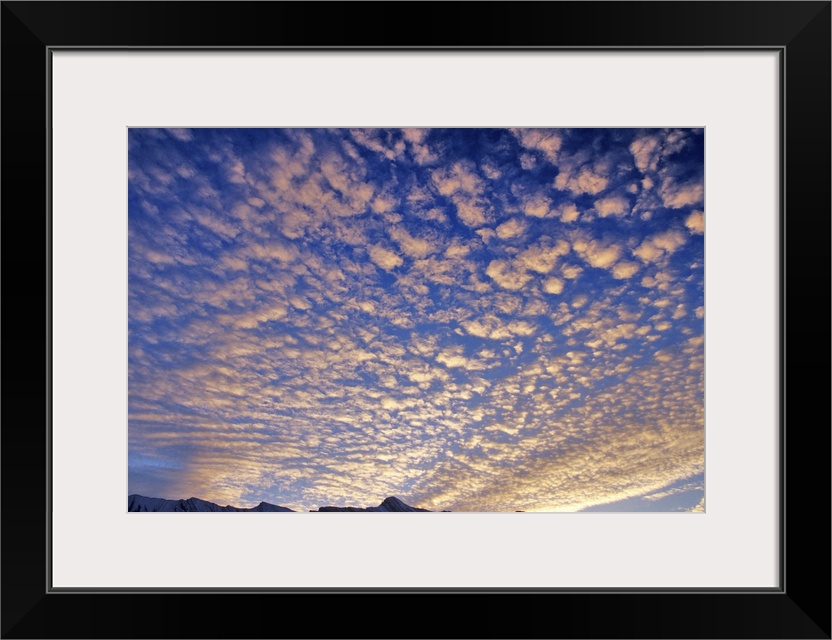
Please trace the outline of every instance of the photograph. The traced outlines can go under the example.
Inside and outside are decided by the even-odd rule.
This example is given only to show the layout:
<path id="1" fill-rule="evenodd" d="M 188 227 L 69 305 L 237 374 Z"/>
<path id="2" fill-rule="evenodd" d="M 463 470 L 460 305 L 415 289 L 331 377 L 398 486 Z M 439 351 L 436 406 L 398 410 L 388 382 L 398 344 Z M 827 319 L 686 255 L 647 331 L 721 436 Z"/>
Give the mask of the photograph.
<path id="1" fill-rule="evenodd" d="M 255 511 L 486 512 L 705 512 L 704 302 L 705 288 L 705 128 L 130 128 L 128 135 L 129 512 Z"/>
<path id="2" fill-rule="evenodd" d="M 445 634 L 447 611 L 474 637 L 825 639 L 832 637 L 829 558 L 830 443 L 828 377 L 814 373 L 829 336 L 831 2 L 572 2 L 397 5 L 380 12 L 381 28 L 354 4 L 102 2 L 3 0 L 2 140 L 4 397 L 0 638 L 252 638 L 291 634 L 320 637 Z M 303 600 L 320 612 L 304 623 L 283 620 Z M 405 626 L 386 615 L 393 603 Z"/>

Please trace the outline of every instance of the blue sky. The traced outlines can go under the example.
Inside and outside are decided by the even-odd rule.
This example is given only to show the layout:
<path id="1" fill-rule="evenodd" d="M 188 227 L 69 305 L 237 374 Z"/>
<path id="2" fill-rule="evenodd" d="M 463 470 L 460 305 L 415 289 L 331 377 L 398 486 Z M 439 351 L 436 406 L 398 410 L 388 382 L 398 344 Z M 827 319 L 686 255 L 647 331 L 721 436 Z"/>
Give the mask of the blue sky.
<path id="1" fill-rule="evenodd" d="M 172 499 L 192 497 L 249 507 L 263 500 L 302 511 L 328 505 L 371 506 L 394 494 L 413 506 L 459 511 L 702 510 L 704 499 L 704 131 L 690 129 L 129 129 L 129 492 Z"/>

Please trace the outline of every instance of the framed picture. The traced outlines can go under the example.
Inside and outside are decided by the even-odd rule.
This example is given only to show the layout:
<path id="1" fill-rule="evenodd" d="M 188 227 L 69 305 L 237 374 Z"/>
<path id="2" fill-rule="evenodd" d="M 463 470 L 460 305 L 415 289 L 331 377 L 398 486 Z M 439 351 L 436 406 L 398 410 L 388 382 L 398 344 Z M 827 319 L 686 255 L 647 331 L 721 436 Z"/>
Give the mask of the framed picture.
<path id="1" fill-rule="evenodd" d="M 328 616 L 308 622 L 310 635 L 343 636 L 345 621 L 359 622 L 357 635 L 434 635 L 442 615 L 483 599 L 495 612 L 465 621 L 471 635 L 515 637 L 830 637 L 828 375 L 818 385 L 814 353 L 828 353 L 830 173 L 830 3 L 484 3 L 463 24 L 450 16 L 473 5 L 431 4 L 388 6 L 387 17 L 402 15 L 394 31 L 371 28 L 352 4 L 248 3 L 3 3 L 2 10 L 5 347 L 2 532 L 2 637 L 246 637 L 284 633 L 267 614 L 310 597 Z M 297 425 L 316 411 L 314 392 L 336 395 L 359 444 L 358 421 L 381 416 L 370 404 L 345 401 L 340 384 L 407 418 L 410 449 L 425 463 L 449 470 L 430 492 L 404 471 L 402 479 L 434 514 L 134 514 L 125 507 L 151 511 L 180 486 L 196 486 L 223 504 L 255 505 L 261 469 L 238 491 L 243 449 L 210 443 L 214 455 L 183 484 L 176 470 L 196 429 L 177 387 L 190 385 L 231 424 L 250 434 L 261 412 L 293 411 Z M 429 380 L 405 363 L 354 372 L 358 383 L 319 377 L 297 386 L 306 369 L 280 368 L 269 406 L 253 409 L 239 369 L 199 371 L 206 343 L 192 342 L 194 324 L 247 332 L 255 349 L 276 348 L 288 359 L 299 339 L 309 345 L 346 336 L 344 326 L 321 333 L 302 328 L 342 313 L 374 314 L 400 266 L 421 268 L 408 304 L 457 278 L 479 297 L 452 291 L 456 306 L 437 301 L 437 315 L 472 309 L 446 337 L 437 326 L 422 333 L 446 378 Z M 228 192 L 258 170 L 249 151 L 266 139 L 272 156 L 261 168 L 270 175 L 302 163 L 300 157 L 274 159 L 283 150 L 339 148 L 345 155 L 313 156 L 337 196 L 277 203 L 287 227 L 267 233 L 273 263 L 287 263 L 305 213 L 316 207 L 340 220 L 371 211 L 381 223 L 360 229 L 339 221 L 317 238 L 320 255 L 363 257 L 341 266 L 368 282 L 364 296 L 333 297 L 338 284 L 290 295 L 257 255 L 223 253 L 227 268 L 196 278 L 195 262 L 257 227 L 257 211 L 267 200 L 250 195 L 244 212 L 203 186 L 186 194 L 163 191 L 165 160 L 189 148 L 188 162 L 172 162 L 194 185 L 209 170 Z M 457 379 L 457 370 L 482 371 L 491 357 L 507 368 L 540 346 L 525 340 L 538 325 L 508 298 L 527 287 L 556 328 L 602 299 L 594 334 L 563 330 L 565 362 L 546 361 L 535 387 L 508 383 L 476 412 L 471 378 Z M 339 493 L 346 472 L 303 430 L 296 472 L 320 476 L 285 486 L 294 511 L 326 506 L 328 486 L 339 506 L 372 507 L 387 496 Z M 266 310 L 260 297 L 172 314 L 155 290 L 207 295 L 209 278 L 229 283 L 236 268 L 269 280 L 276 302 Z M 540 416 L 581 397 L 583 421 L 558 459 L 519 458 L 534 438 L 553 437 Z M 450 443 L 439 459 L 413 444 L 441 416 L 468 439 L 465 453 Z M 153 222 L 158 208 L 187 197 L 188 217 L 205 235 L 173 237 L 185 228 Z M 606 449 L 585 445 L 581 433 L 628 416 L 632 439 L 605 434 Z M 407 613 L 407 622 L 360 621 L 363 610 L 386 602 Z M 288 445 L 267 429 L 243 446 L 269 452 Z M 457 396 L 445 414 L 428 415 L 440 383 Z M 431 258 L 439 249 L 448 262 L 470 251 L 449 282 Z M 391 456 L 365 448 L 350 459 L 360 466 L 388 464 Z M 607 385 L 585 383 L 597 370 L 581 367 L 580 349 L 595 356 Z M 377 177 L 365 193 L 350 171 L 372 163 Z M 614 386 L 637 357 L 658 365 Z M 482 484 L 500 457 L 520 471 Z M 512 325 L 481 307 L 498 294 Z M 656 266 L 684 260 L 686 272 L 673 281 Z M 665 415 L 646 419 L 653 383 Z M 408 330 L 403 306 L 385 317 L 388 325 Z M 604 465 L 569 463 L 579 451 L 608 460 Z M 672 331 L 685 339 L 685 353 L 663 348 Z M 285 277 L 314 277 L 312 258 Z M 448 210 L 415 202 L 428 189 Z M 479 417 L 491 430 L 480 438 L 466 427 Z M 392 474 L 348 475 L 353 485 Z M 235 224 L 207 210 L 212 197 Z M 544 482 L 562 492 L 549 498 L 534 489 Z M 497 406 L 514 421 L 498 429 Z M 476 340 L 512 340 L 490 350 Z M 442 226 L 441 216 L 458 216 L 458 227 Z M 629 298 L 656 312 L 628 309 Z M 507 401 L 529 401 L 512 414 Z M 549 300 L 569 296 L 560 312 Z M 704 378 L 689 374 L 704 360 Z M 300 317 L 317 303 L 326 311 Z M 424 216 L 421 228 L 405 216 Z"/>

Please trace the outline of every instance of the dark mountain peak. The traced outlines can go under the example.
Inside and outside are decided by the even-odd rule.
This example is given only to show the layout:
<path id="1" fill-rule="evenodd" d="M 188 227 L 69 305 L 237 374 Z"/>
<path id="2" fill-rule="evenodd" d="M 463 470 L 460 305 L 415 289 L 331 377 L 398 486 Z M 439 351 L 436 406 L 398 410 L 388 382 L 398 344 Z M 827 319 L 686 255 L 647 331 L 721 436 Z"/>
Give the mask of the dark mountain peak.
<path id="1" fill-rule="evenodd" d="M 223 506 L 195 497 L 191 497 L 187 499 L 173 500 L 147 497 L 137 494 L 129 494 L 128 499 L 128 511 L 133 512 L 292 512 L 292 509 L 262 501 L 257 506 L 249 508 L 241 508 L 229 505 Z M 388 496 L 378 506 L 365 508 L 349 506 L 343 507 L 328 506 L 319 508 L 318 512 L 427 512 L 431 510 L 410 506 L 395 496 Z"/>
<path id="2" fill-rule="evenodd" d="M 395 496 L 390 496 L 385 499 L 377 509 L 381 510 L 386 507 L 386 510 L 393 512 L 426 512 L 430 510 L 410 506 L 405 503 Z"/>
<path id="3" fill-rule="evenodd" d="M 289 508 L 262 502 L 254 508 L 241 508 L 228 505 L 223 506 L 194 497 L 186 499 L 172 500 L 142 496 L 138 494 L 130 494 L 128 498 L 128 512 L 135 512 L 293 512 Z"/>
<path id="4" fill-rule="evenodd" d="M 347 507 L 340 507 L 328 506 L 319 508 L 318 512 L 427 512 L 430 510 L 410 506 L 405 503 L 395 496 L 390 496 L 383 501 L 379 506 L 362 508 L 349 506 Z"/>

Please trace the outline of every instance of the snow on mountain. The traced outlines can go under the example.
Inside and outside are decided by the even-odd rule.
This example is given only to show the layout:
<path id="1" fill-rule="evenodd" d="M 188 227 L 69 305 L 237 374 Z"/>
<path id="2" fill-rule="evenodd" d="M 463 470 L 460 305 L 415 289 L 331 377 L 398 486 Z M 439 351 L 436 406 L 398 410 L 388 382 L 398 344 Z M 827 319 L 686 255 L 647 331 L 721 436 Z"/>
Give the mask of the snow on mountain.
<path id="1" fill-rule="evenodd" d="M 174 500 L 169 500 L 158 498 L 152 498 L 133 494 L 128 496 L 128 511 L 133 512 L 293 512 L 292 509 L 263 502 L 252 508 L 240 508 L 232 506 L 220 506 L 214 503 L 192 497 L 188 499 Z"/>

